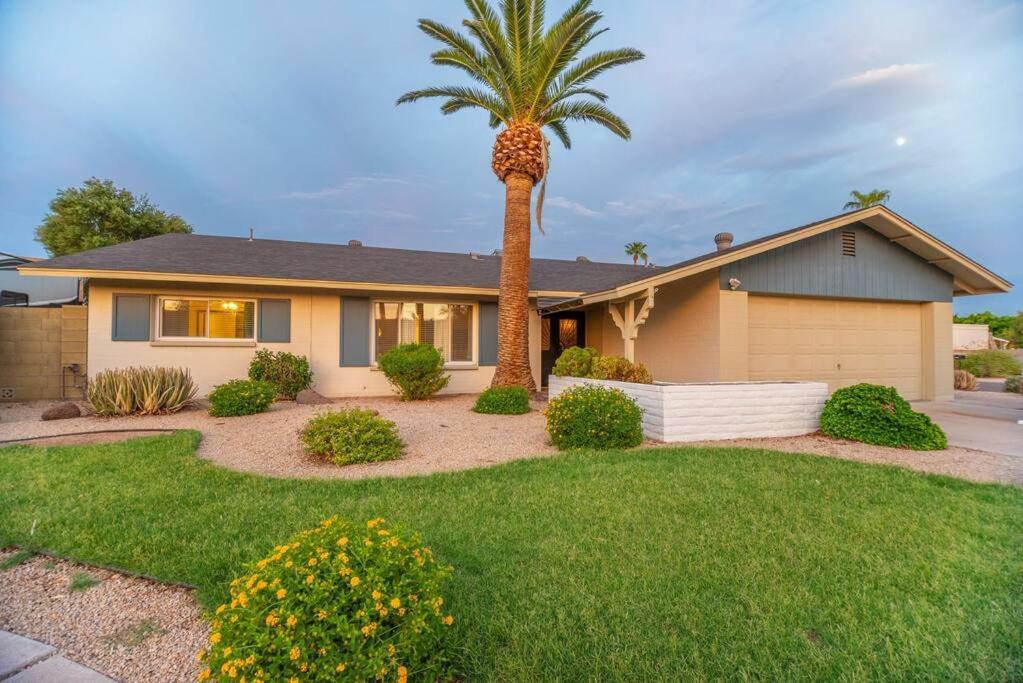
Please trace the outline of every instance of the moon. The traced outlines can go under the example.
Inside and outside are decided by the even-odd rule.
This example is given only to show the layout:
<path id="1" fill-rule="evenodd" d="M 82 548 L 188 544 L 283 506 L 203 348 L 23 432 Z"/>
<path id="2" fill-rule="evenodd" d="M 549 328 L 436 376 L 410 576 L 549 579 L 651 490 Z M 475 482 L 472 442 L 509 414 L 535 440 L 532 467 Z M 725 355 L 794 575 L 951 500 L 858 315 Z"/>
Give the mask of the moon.
<path id="1" fill-rule="evenodd" d="M 897 136 L 894 141 L 895 145 L 900 147 L 905 145 L 907 143 L 907 139 L 903 136 Z"/>

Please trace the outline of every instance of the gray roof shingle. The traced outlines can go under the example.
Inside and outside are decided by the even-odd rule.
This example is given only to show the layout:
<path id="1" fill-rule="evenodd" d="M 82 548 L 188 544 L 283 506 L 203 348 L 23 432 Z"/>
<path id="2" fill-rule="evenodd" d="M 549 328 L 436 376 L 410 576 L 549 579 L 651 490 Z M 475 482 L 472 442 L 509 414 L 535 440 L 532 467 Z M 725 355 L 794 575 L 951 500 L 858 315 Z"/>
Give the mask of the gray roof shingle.
<path id="1" fill-rule="evenodd" d="M 250 277 L 342 282 L 488 288 L 498 289 L 500 257 L 482 255 L 475 258 L 468 254 L 274 240 L 188 234 L 167 234 L 159 236 L 59 257 L 32 264 L 32 268 L 125 271 Z M 622 264 L 534 258 L 531 263 L 530 286 L 531 290 L 585 292 L 607 288 L 656 272 L 655 268 Z"/>

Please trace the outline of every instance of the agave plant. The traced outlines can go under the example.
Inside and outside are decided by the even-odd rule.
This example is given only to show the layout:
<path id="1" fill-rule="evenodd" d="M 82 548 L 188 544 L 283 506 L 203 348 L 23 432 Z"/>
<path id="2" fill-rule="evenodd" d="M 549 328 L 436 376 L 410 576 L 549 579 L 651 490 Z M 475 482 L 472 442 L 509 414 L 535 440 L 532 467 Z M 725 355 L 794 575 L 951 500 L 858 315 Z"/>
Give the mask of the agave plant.
<path id="1" fill-rule="evenodd" d="M 612 49 L 581 56 L 582 50 L 607 29 L 596 29 L 602 15 L 591 9 L 591 0 L 578 0 L 558 19 L 546 28 L 544 0 L 502 0 L 497 11 L 485 0 L 465 0 L 470 16 L 462 22 L 469 35 L 428 19 L 420 19 L 419 28 L 444 46 L 430 57 L 434 64 L 454 67 L 471 77 L 473 86 L 453 85 L 414 90 L 398 98 L 397 105 L 425 98 L 442 98 L 441 113 L 449 114 L 466 109 L 481 109 L 488 117 L 491 128 L 501 128 L 492 151 L 492 170 L 506 187 L 505 216 L 498 311 L 498 356 L 493 385 L 535 387 L 529 364 L 528 337 L 528 301 L 530 250 L 530 205 L 533 186 L 546 180 L 549 167 L 548 141 L 542 130 L 547 129 L 568 149 L 571 145 L 567 122 L 594 122 L 626 140 L 632 135 L 626 122 L 604 105 L 609 96 L 591 86 L 592 80 L 609 69 L 643 59 L 643 53 L 631 48 Z M 537 200 L 537 224 L 542 229 L 543 184 Z"/>
<path id="2" fill-rule="evenodd" d="M 94 413 L 106 416 L 119 416 L 137 414 L 164 414 L 177 412 L 189 404 L 197 392 L 197 388 L 187 369 L 154 367 L 130 367 L 99 372 L 91 381 L 88 388 L 88 398 Z"/>

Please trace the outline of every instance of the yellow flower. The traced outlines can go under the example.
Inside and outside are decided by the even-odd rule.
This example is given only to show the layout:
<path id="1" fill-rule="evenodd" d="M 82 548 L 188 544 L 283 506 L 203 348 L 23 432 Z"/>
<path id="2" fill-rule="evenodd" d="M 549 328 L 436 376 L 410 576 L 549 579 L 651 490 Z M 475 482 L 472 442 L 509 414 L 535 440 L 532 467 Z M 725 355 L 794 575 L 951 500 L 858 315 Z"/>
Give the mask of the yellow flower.
<path id="1" fill-rule="evenodd" d="M 400 607 L 401 607 L 401 603 L 400 599 L 396 598 L 393 598 L 390 602 L 391 607 L 396 609 Z"/>
<path id="2" fill-rule="evenodd" d="M 378 590 L 374 590 L 371 595 L 374 600 L 378 600 L 382 597 L 382 593 Z"/>
<path id="3" fill-rule="evenodd" d="M 219 615 L 220 614 L 227 608 L 227 604 L 222 604 L 216 608 L 216 612 L 215 613 Z"/>
<path id="4" fill-rule="evenodd" d="M 364 541 L 364 545 L 368 547 L 373 545 L 373 541 L 369 538 L 366 538 Z"/>
<path id="5" fill-rule="evenodd" d="M 268 585 L 266 581 L 262 580 L 261 580 L 256 584 L 256 589 L 259 590 L 265 589 Z"/>
<path id="6" fill-rule="evenodd" d="M 272 612 L 268 614 L 265 620 L 266 625 L 272 627 L 276 626 L 279 622 L 278 616 Z"/>
<path id="7" fill-rule="evenodd" d="M 399 683 L 406 683 L 408 676 L 408 672 L 407 668 L 403 666 L 399 666 L 397 669 L 398 679 Z"/>
<path id="8" fill-rule="evenodd" d="M 228 676 L 231 678 L 235 678 L 237 675 L 237 669 L 233 666 L 229 668 L 228 672 Z"/>
<path id="9" fill-rule="evenodd" d="M 346 664 L 344 663 L 339 663 L 335 669 L 335 671 L 339 673 L 343 672 L 346 668 Z"/>
<path id="10" fill-rule="evenodd" d="M 232 647 L 228 646 L 223 649 L 222 656 L 225 657 L 229 657 L 233 649 Z"/>
<path id="11" fill-rule="evenodd" d="M 289 560 L 285 562 L 285 567 L 288 568 L 292 567 L 294 563 L 293 562 L 292 560 Z"/>
<path id="12" fill-rule="evenodd" d="M 243 608 L 247 606 L 248 597 L 247 597 L 246 593 L 242 592 L 237 595 L 237 600 L 239 604 Z"/>
<path id="13" fill-rule="evenodd" d="M 317 615 L 318 619 L 322 620 L 326 618 L 327 616 L 327 612 L 323 610 L 318 610 Z"/>
<path id="14" fill-rule="evenodd" d="M 292 677 L 288 679 L 288 683 L 300 683 L 298 678 L 296 677 Z"/>
<path id="15" fill-rule="evenodd" d="M 392 644 L 388 644 L 387 651 L 389 656 L 393 656 L 395 654 L 396 650 L 395 646 Z"/>
<path id="16" fill-rule="evenodd" d="M 294 647 L 290 650 L 289 654 L 290 660 L 294 661 L 298 659 L 301 653 L 300 649 L 298 647 Z"/>
<path id="17" fill-rule="evenodd" d="M 349 540 L 347 536 L 346 536 L 339 538 L 336 543 L 339 547 L 342 547 L 348 544 Z"/>
<path id="18" fill-rule="evenodd" d="M 312 584 L 314 580 L 314 576 L 311 574 L 306 577 L 305 583 L 308 585 L 308 584 Z"/>
<path id="19" fill-rule="evenodd" d="M 216 644 L 220 642 L 221 638 L 221 634 L 219 632 L 215 632 L 210 635 L 209 640 L 210 644 Z"/>
<path id="20" fill-rule="evenodd" d="M 297 622 L 298 621 L 296 616 L 294 615 L 290 615 L 287 620 L 286 623 L 288 627 L 292 627 L 296 626 Z"/>
<path id="21" fill-rule="evenodd" d="M 354 576 L 350 581 L 350 586 L 354 587 L 358 586 L 361 582 L 361 580 L 358 576 Z"/>
<path id="22" fill-rule="evenodd" d="M 287 590 L 283 588 L 281 588 L 276 592 L 276 596 L 278 599 L 282 599 L 286 596 L 287 592 Z"/>
<path id="23" fill-rule="evenodd" d="M 447 625 L 451 625 L 453 623 L 454 619 L 452 615 L 447 615 L 442 619 L 443 623 Z"/>
<path id="24" fill-rule="evenodd" d="M 208 666 L 199 674 L 198 679 L 200 681 L 204 681 L 210 678 L 211 674 L 211 670 Z"/>
<path id="25" fill-rule="evenodd" d="M 317 564 L 317 559 L 312 557 L 307 561 L 308 566 L 313 566 Z"/>

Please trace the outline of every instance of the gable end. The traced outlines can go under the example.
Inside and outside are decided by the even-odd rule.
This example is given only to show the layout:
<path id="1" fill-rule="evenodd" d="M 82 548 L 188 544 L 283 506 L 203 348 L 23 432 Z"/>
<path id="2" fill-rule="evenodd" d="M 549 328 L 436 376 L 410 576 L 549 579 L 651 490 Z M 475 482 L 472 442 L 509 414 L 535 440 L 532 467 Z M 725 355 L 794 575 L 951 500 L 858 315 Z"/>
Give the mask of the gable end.
<path id="1" fill-rule="evenodd" d="M 855 223 L 734 262 L 720 267 L 721 289 L 729 288 L 728 280 L 735 278 L 741 281 L 740 289 L 746 292 L 830 297 L 906 301 L 952 301 L 953 293 L 952 275 L 931 264 L 862 223 Z"/>

